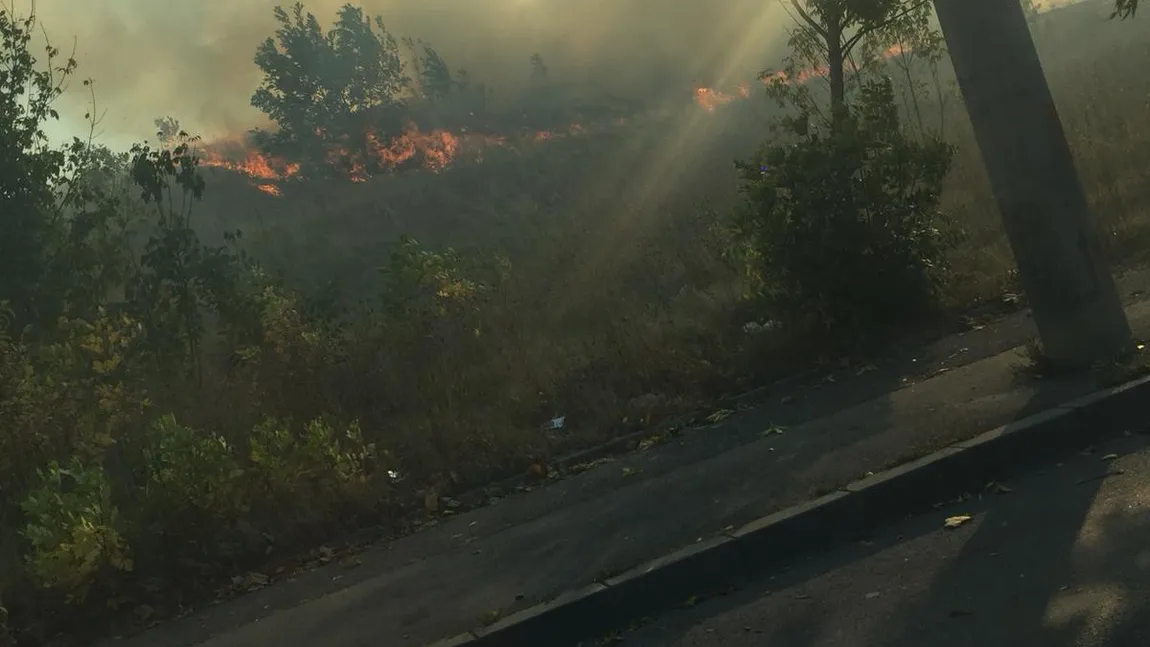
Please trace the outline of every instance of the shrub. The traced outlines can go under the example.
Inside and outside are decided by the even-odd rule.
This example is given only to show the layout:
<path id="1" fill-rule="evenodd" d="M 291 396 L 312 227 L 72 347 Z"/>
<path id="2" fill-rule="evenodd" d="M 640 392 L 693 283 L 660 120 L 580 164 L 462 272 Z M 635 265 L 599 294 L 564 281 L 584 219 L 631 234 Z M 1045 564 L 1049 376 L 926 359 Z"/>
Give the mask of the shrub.
<path id="1" fill-rule="evenodd" d="M 32 575 L 40 586 L 61 591 L 71 600 L 79 602 L 85 598 L 90 587 L 107 568 L 124 571 L 133 569 L 127 543 L 117 528 L 118 511 L 112 501 L 111 485 L 102 467 L 73 459 L 66 468 L 54 462 L 37 472 L 37 482 L 21 504 L 27 520 L 23 534 L 30 546 L 29 564 Z"/>
<path id="2" fill-rule="evenodd" d="M 140 481 L 133 490 L 133 511 L 139 536 L 132 544 L 142 547 L 145 543 L 162 557 L 174 557 L 181 563 L 198 563 L 216 558 L 233 556 L 242 550 L 229 530 L 250 508 L 241 480 L 244 474 L 233 447 L 218 434 L 200 432 L 179 423 L 170 413 L 155 420 L 138 441 L 138 453 L 133 457 L 139 465 Z"/>
<path id="3" fill-rule="evenodd" d="M 285 420 L 269 418 L 253 428 L 250 439 L 250 460 L 254 486 L 271 505 L 269 511 L 274 515 L 287 505 L 291 513 L 268 520 L 273 524 L 306 525 L 318 518 L 329 516 L 333 509 L 352 507 L 363 500 L 375 460 L 376 446 L 365 441 L 357 423 L 341 426 L 322 418 L 312 420 L 300 428 Z"/>
<path id="4" fill-rule="evenodd" d="M 94 321 L 62 319 L 55 330 L 55 340 L 32 347 L 15 341 L 0 341 L 0 453 L 0 489 L 17 494 L 9 501 L 16 502 L 34 477 L 34 469 L 52 461 L 65 462 L 71 456 L 76 456 L 86 464 L 99 464 L 106 450 L 128 429 L 134 427 L 150 404 L 138 381 L 133 361 L 139 328 L 130 318 L 100 312 Z"/>
<path id="5" fill-rule="evenodd" d="M 891 84 L 884 80 L 866 83 L 846 120 L 833 130 L 812 125 L 805 115 L 786 121 L 791 142 L 767 144 L 752 160 L 738 164 L 743 175 L 745 205 L 736 218 L 735 228 L 747 261 L 747 268 L 760 282 L 761 294 L 772 318 L 812 320 L 825 331 L 855 334 L 869 334 L 910 316 L 923 314 L 934 305 L 948 242 L 937 207 L 942 183 L 952 157 L 951 147 L 939 140 L 911 140 L 900 127 Z"/>

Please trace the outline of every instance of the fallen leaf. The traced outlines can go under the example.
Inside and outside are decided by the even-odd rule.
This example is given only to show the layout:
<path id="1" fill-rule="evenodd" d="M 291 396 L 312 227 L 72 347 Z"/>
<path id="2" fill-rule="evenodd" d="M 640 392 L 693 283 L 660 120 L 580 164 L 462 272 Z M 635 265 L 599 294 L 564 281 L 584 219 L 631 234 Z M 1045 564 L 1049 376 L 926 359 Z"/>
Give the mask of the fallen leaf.
<path id="1" fill-rule="evenodd" d="M 729 417 L 734 411 L 727 409 L 721 409 L 709 415 L 706 419 L 707 422 L 714 424 L 722 421 Z"/>
<path id="2" fill-rule="evenodd" d="M 955 515 L 945 519 L 944 523 L 944 527 L 948 529 L 955 529 L 969 522 L 974 518 L 970 515 Z"/>
<path id="3" fill-rule="evenodd" d="M 1119 458 L 1119 454 L 1113 453 L 1102 456 L 1102 460 L 1107 461 L 1115 460 L 1115 459 Z"/>
<path id="4" fill-rule="evenodd" d="M 629 467 L 624 467 L 622 470 L 622 476 L 627 477 L 635 475 L 642 471 Z"/>
<path id="5" fill-rule="evenodd" d="M 690 596 L 684 603 L 684 607 L 691 607 L 698 603 L 697 596 Z"/>
<path id="6" fill-rule="evenodd" d="M 773 425 L 762 432 L 763 435 L 776 435 L 784 433 L 785 428 L 777 425 Z"/>
<path id="7" fill-rule="evenodd" d="M 1007 486 L 997 482 L 991 482 L 987 484 L 986 489 L 1001 494 L 1006 494 L 1011 493 L 1015 490 Z"/>

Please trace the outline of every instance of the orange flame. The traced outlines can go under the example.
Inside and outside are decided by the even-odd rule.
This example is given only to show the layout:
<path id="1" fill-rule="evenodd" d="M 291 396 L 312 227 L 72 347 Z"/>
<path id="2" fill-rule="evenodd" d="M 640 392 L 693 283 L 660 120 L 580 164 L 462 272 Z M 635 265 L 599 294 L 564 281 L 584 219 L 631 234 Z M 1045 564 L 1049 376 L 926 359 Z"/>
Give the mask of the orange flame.
<path id="1" fill-rule="evenodd" d="M 726 104 L 734 101 L 737 97 L 720 92 L 708 87 L 700 86 L 695 89 L 695 99 L 696 103 L 708 112 L 713 112 L 717 106 Z"/>
<path id="2" fill-rule="evenodd" d="M 361 152 L 352 152 L 347 146 L 333 146 L 326 151 L 324 161 L 328 164 L 346 169 L 347 177 L 354 182 L 367 182 L 373 168 L 393 169 L 406 164 L 418 164 L 421 168 L 433 172 L 442 171 L 464 157 L 482 162 L 485 149 L 493 148 L 510 148 L 507 137 L 501 135 L 463 132 L 457 134 L 443 129 L 422 132 L 415 123 L 409 123 L 400 135 L 386 140 L 376 132 L 367 133 Z M 252 186 L 269 195 L 281 197 L 282 191 L 277 182 L 300 175 L 301 165 L 251 150 L 237 139 L 215 141 L 207 145 L 200 155 L 201 165 L 227 169 L 247 176 Z M 537 142 L 585 134 L 591 130 L 577 122 L 564 130 L 535 132 L 529 139 Z M 624 118 L 616 118 L 611 125 L 620 126 L 627 124 Z"/>
<path id="3" fill-rule="evenodd" d="M 297 175 L 300 169 L 299 164 L 246 149 L 245 145 L 233 140 L 225 140 L 210 144 L 199 152 L 200 165 L 224 168 L 238 172 L 257 180 L 279 180 Z M 238 154 L 228 154 L 238 150 Z"/>
<path id="4" fill-rule="evenodd" d="M 744 81 L 738 85 L 738 96 L 729 95 L 705 86 L 698 86 L 695 91 L 695 102 L 709 112 L 713 112 L 718 105 L 723 105 L 731 102 L 738 98 L 746 99 L 750 97 L 750 86 Z M 795 79 L 791 80 L 785 71 L 778 71 L 763 75 L 760 79 L 765 86 L 776 82 L 789 83 L 804 83 L 813 78 L 824 76 L 828 74 L 828 70 L 824 65 L 810 69 L 802 70 L 797 74 Z M 885 59 L 908 53 L 909 49 L 896 44 L 891 46 L 879 56 Z"/>

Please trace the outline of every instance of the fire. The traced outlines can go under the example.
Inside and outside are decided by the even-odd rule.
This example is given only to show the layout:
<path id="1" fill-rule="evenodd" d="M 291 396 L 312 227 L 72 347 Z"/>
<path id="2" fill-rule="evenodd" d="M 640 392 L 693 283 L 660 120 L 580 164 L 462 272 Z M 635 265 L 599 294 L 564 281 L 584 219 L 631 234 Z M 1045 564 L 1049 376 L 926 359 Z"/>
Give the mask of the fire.
<path id="1" fill-rule="evenodd" d="M 460 138 L 451 132 L 444 130 L 436 130 L 429 133 L 421 132 L 414 123 L 410 123 L 401 135 L 395 138 L 388 144 L 383 144 L 374 132 L 368 136 L 369 151 L 385 166 L 394 168 L 419 157 L 424 168 L 434 171 L 442 170 L 453 162 L 460 148 Z"/>
<path id="2" fill-rule="evenodd" d="M 464 158 L 478 162 L 483 160 L 485 150 L 496 148 L 517 149 L 508 136 L 486 133 L 452 132 L 446 129 L 422 130 L 412 121 L 398 135 L 388 138 L 376 132 L 368 132 L 360 146 L 333 145 L 326 153 L 324 162 L 344 169 L 352 182 L 366 182 L 375 170 L 415 165 L 432 172 L 442 171 Z M 253 150 L 247 143 L 238 139 L 226 139 L 209 143 L 200 153 L 200 163 L 205 166 L 228 169 L 246 176 L 253 187 L 271 196 L 282 196 L 281 182 L 301 176 L 301 164 Z M 536 131 L 513 136 L 520 143 L 540 143 L 588 134 L 606 128 L 627 126 L 628 118 L 614 117 L 610 122 L 589 127 L 579 123 L 573 123 L 565 129 Z M 718 106 L 752 97 L 752 86 L 744 81 L 738 85 L 733 95 L 699 84 L 694 91 L 694 102 L 708 112 L 714 112 Z M 762 76 L 760 80 L 765 85 L 780 81 L 801 83 L 826 74 L 826 68 L 817 67 L 799 72 L 792 81 L 785 72 L 776 72 Z M 905 50 L 893 45 L 882 55 L 887 58 L 903 54 Z"/>
<path id="3" fill-rule="evenodd" d="M 234 140 L 226 140 L 212 143 L 199 152 L 201 165 L 224 168 L 244 174 L 253 179 L 266 181 L 279 180 L 297 175 L 300 169 L 299 164 L 275 157 L 266 155 L 256 151 L 247 150 L 246 145 Z"/>
<path id="4" fill-rule="evenodd" d="M 584 135 L 588 133 L 588 128 L 578 123 L 573 123 L 564 130 L 544 130 L 536 131 L 533 138 L 534 142 L 541 142 L 559 139 L 574 136 Z M 618 126 L 623 124 L 622 118 L 618 118 L 614 123 Z"/>
<path id="5" fill-rule="evenodd" d="M 492 148 L 512 148 L 507 137 L 494 134 L 462 132 L 456 133 L 443 129 L 423 131 L 414 123 L 409 123 L 400 134 L 389 139 L 374 131 L 366 135 L 362 146 L 355 151 L 345 145 L 334 145 L 327 150 L 323 160 L 329 165 L 345 169 L 348 179 L 358 183 L 367 182 L 375 169 L 392 169 L 411 164 L 432 172 L 442 171 L 463 158 L 482 162 L 485 150 Z M 211 142 L 200 153 L 200 163 L 204 166 L 228 169 L 247 176 L 252 186 L 269 195 L 282 196 L 281 181 L 300 176 L 301 164 L 251 150 L 244 142 L 234 139 Z M 535 132 L 527 137 L 529 141 L 543 141 L 590 133 L 590 129 L 576 122 L 564 130 Z M 627 121 L 621 118 L 612 123 L 621 127 Z"/>
<path id="6" fill-rule="evenodd" d="M 738 97 L 720 92 L 708 87 L 700 86 L 695 89 L 695 100 L 698 105 L 709 112 L 713 112 L 717 106 L 724 105 L 733 101 Z"/>
<path id="7" fill-rule="evenodd" d="M 705 86 L 698 86 L 695 91 L 695 102 L 708 112 L 713 112 L 717 106 L 726 104 L 740 98 L 745 99 L 749 98 L 751 94 L 749 85 L 745 82 L 739 84 L 737 96 L 727 94 Z M 769 85 L 775 82 L 792 83 L 804 83 L 814 78 L 828 75 L 828 70 L 824 65 L 809 69 L 801 70 L 792 81 L 784 70 L 766 74 L 759 78 L 764 85 Z M 896 44 L 888 48 L 880 57 L 884 58 L 890 58 L 908 53 L 909 49 Z"/>

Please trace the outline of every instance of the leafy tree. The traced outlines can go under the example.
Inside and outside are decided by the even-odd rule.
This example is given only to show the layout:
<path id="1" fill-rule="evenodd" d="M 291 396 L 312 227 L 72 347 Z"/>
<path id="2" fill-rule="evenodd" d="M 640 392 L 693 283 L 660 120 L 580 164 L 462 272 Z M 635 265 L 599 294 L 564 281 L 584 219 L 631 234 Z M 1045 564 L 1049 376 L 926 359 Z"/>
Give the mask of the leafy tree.
<path id="1" fill-rule="evenodd" d="M 65 313 L 89 315 L 123 274 L 128 223 L 109 191 L 123 165 L 124 159 L 92 144 L 91 132 L 87 141 L 76 138 L 64 147 L 51 146 L 43 129 L 44 123 L 60 118 L 53 105 L 78 66 L 73 57 L 61 58 L 60 51 L 49 43 L 45 47 L 43 61 L 36 58 L 29 47 L 37 16 L 18 17 L 6 9 L 0 9 L 0 113 L 6 116 L 0 120 L 0 302 L 6 302 L 13 315 L 9 324 L 18 331 L 37 321 L 53 321 Z M 91 111 L 87 116 L 93 130 L 97 122 Z"/>
<path id="2" fill-rule="evenodd" d="M 841 121 L 847 113 L 848 65 L 857 80 L 870 59 L 857 60 L 858 48 L 868 38 L 883 30 L 889 30 L 901 21 L 914 20 L 924 9 L 929 12 L 929 0 L 794 0 L 790 0 L 796 27 L 791 33 L 788 43 L 793 52 L 781 72 L 764 71 L 764 79 L 769 80 L 775 93 L 799 93 L 809 108 L 817 105 L 810 97 L 808 84 L 791 84 L 791 80 L 800 80 L 804 71 L 813 69 L 825 72 L 828 81 L 829 101 L 829 118 L 833 124 Z"/>
<path id="3" fill-rule="evenodd" d="M 441 101 L 449 97 L 456 88 L 464 85 L 453 79 L 449 66 L 439 53 L 428 43 L 422 40 L 405 38 L 404 43 L 412 56 L 412 66 L 420 92 L 425 99 L 434 102 Z"/>
<path id="4" fill-rule="evenodd" d="M 206 185 L 199 171 L 199 159 L 195 147 L 200 140 L 181 130 L 175 119 L 156 120 L 161 147 L 154 149 L 145 144 L 132 147 L 131 178 L 139 188 L 142 201 L 153 208 L 156 219 L 134 272 L 126 286 L 127 307 L 147 329 L 149 350 L 158 374 L 198 368 L 199 351 L 204 333 L 203 312 L 209 308 L 219 316 L 221 326 L 235 325 L 252 317 L 246 310 L 254 306 L 242 299 L 240 257 L 221 247 L 212 248 L 202 244 L 192 226 L 193 207 L 202 197 Z"/>
<path id="5" fill-rule="evenodd" d="M 362 153 L 368 133 L 377 130 L 384 137 L 400 132 L 403 105 L 402 94 L 410 85 L 395 38 L 386 30 L 381 18 L 366 16 L 362 9 L 349 4 L 340 8 L 332 28 L 325 34 L 314 14 L 304 12 L 303 4 L 296 3 L 290 12 L 278 6 L 273 11 L 279 25 L 274 38 L 268 38 L 257 49 L 255 60 L 265 77 L 251 99 L 252 105 L 263 111 L 279 128 L 273 133 L 257 133 L 257 139 L 274 152 L 295 154 L 305 159 L 322 160 L 334 144 L 346 146 L 352 154 Z"/>
<path id="6" fill-rule="evenodd" d="M 922 137 L 939 135 L 946 122 L 946 109 L 950 99 L 949 93 L 943 90 L 939 66 L 946 52 L 945 40 L 940 32 L 932 26 L 933 13 L 930 4 L 913 5 L 900 19 L 892 21 L 885 27 L 876 30 L 861 42 L 862 60 L 868 63 L 885 61 L 885 65 L 874 65 L 894 70 L 901 82 L 898 89 L 905 112 Z M 938 115 L 937 127 L 926 124 L 924 105 L 931 90 Z M 931 89 L 923 80 L 928 77 L 934 85 Z"/>
<path id="7" fill-rule="evenodd" d="M 893 88 L 888 78 L 863 82 L 857 99 L 834 127 L 824 123 L 811 124 L 803 117 L 786 121 L 786 140 L 769 142 L 753 159 L 739 164 L 743 176 L 745 205 L 735 219 L 735 229 L 742 243 L 748 270 L 758 278 L 769 316 L 793 322 L 804 320 L 838 333 L 866 335 L 930 309 L 942 274 L 947 244 L 937 206 L 952 154 L 949 146 L 936 140 L 908 138 L 900 126 Z"/>

